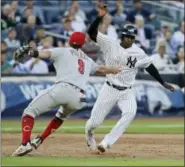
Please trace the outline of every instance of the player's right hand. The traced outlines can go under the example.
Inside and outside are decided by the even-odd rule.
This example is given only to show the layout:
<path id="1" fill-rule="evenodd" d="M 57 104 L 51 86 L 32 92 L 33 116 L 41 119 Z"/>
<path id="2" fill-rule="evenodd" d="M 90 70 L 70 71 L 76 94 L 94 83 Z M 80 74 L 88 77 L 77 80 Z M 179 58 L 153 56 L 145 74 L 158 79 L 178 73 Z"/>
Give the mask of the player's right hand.
<path id="1" fill-rule="evenodd" d="M 176 91 L 175 90 L 175 88 L 171 85 L 165 82 L 163 85 L 164 87 L 172 92 Z"/>
<path id="2" fill-rule="evenodd" d="M 106 5 L 103 5 L 99 6 L 98 16 L 102 17 L 105 16 L 108 11 L 108 9 Z"/>
<path id="3" fill-rule="evenodd" d="M 24 55 L 28 53 L 30 48 L 30 46 L 26 45 L 24 46 L 23 46 L 16 50 L 13 55 L 13 59 L 16 61 L 20 62 L 24 59 Z"/>

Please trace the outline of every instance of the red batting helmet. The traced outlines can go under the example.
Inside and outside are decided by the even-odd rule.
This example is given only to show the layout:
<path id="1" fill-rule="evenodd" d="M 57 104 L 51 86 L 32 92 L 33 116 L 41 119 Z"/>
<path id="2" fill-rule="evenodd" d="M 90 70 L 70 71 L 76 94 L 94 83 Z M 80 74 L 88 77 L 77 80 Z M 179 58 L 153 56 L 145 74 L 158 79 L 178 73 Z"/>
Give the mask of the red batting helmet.
<path id="1" fill-rule="evenodd" d="M 85 39 L 86 35 L 84 33 L 80 32 L 73 32 L 75 33 L 71 33 L 73 34 L 71 35 L 69 40 L 69 44 L 72 45 L 72 44 L 77 45 L 81 47 L 84 45 L 85 41 Z"/>

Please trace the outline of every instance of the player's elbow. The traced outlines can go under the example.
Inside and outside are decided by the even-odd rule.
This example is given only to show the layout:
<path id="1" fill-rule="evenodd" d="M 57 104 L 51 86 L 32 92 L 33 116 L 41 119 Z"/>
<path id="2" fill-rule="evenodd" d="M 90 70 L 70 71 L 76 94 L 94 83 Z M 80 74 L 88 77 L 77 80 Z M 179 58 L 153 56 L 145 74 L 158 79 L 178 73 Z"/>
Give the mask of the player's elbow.
<path id="1" fill-rule="evenodd" d="M 89 33 L 88 34 L 91 40 L 95 41 L 94 42 L 98 41 L 96 40 L 97 36 L 94 32 L 94 34 L 92 33 L 93 34 Z"/>
<path id="2" fill-rule="evenodd" d="M 90 39 L 96 42 L 97 34 L 97 30 L 90 27 L 89 28 L 87 32 L 88 36 L 89 34 Z"/>

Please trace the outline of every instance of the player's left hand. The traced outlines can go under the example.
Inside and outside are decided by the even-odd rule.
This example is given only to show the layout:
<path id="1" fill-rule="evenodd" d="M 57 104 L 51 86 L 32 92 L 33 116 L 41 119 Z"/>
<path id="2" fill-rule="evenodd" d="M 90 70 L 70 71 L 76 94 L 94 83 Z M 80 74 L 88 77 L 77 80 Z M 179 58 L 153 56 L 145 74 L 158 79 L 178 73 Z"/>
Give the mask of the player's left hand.
<path id="1" fill-rule="evenodd" d="M 103 5 L 99 6 L 99 9 L 98 14 L 100 17 L 104 17 L 108 11 L 107 5 Z"/>
<path id="2" fill-rule="evenodd" d="M 175 90 L 175 88 L 171 85 L 165 82 L 163 85 L 164 87 L 172 92 L 176 91 Z"/>
<path id="3" fill-rule="evenodd" d="M 28 45 L 24 45 L 26 46 L 23 46 L 16 50 L 13 55 L 13 59 L 16 61 L 20 62 L 24 59 L 24 55 L 27 54 L 30 48 Z"/>

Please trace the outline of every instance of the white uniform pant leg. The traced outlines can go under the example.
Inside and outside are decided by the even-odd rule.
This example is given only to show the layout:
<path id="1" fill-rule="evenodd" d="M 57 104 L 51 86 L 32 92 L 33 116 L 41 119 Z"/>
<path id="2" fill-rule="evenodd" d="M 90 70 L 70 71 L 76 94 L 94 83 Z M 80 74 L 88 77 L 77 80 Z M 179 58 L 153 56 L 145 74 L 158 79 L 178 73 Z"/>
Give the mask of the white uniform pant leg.
<path id="1" fill-rule="evenodd" d="M 91 131 L 96 128 L 100 126 L 104 120 L 106 116 L 110 111 L 116 103 L 117 101 L 117 94 L 118 96 L 117 90 L 109 86 L 105 83 L 99 93 L 99 95 L 95 104 L 92 110 L 91 115 L 89 119 L 86 124 L 85 129 L 85 131 L 86 133 Z"/>
<path id="2" fill-rule="evenodd" d="M 23 116 L 26 115 L 30 115 L 35 118 L 36 117 L 52 109 L 52 108 L 57 106 L 57 103 L 55 99 L 51 96 L 50 92 L 54 89 L 56 88 L 53 86 L 45 90 L 41 93 L 34 99 L 32 101 L 24 111 Z"/>
<path id="3" fill-rule="evenodd" d="M 82 96 L 83 95 L 74 88 L 72 86 L 61 83 L 58 84 L 55 84 L 51 87 L 47 89 L 38 95 L 29 105 L 24 111 L 23 115 L 27 115 L 26 114 L 30 115 L 35 118 L 35 117 L 40 115 L 49 111 L 53 108 L 59 107 L 60 106 L 64 106 L 65 110 L 65 116 L 73 111 L 77 110 L 82 108 L 82 102 L 80 102 L 80 99 Z M 62 110 L 61 108 L 60 111 Z"/>
<path id="4" fill-rule="evenodd" d="M 122 116 L 121 117 L 117 123 L 113 128 L 110 133 L 105 136 L 103 140 L 104 143 L 109 147 L 115 143 L 121 136 L 125 131 L 134 118 L 136 114 L 137 105 L 136 102 L 135 96 L 132 91 L 133 90 L 128 90 L 128 91 L 124 96 L 124 93 L 118 102 L 118 105 L 122 112 Z"/>
<path id="5" fill-rule="evenodd" d="M 61 120 L 66 120 L 68 117 L 70 115 L 76 111 L 75 109 L 70 109 L 66 107 L 61 106 L 58 110 L 55 115 L 55 117 L 59 118 Z"/>

